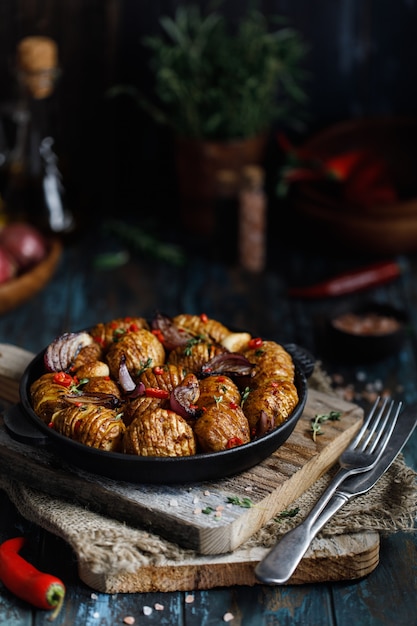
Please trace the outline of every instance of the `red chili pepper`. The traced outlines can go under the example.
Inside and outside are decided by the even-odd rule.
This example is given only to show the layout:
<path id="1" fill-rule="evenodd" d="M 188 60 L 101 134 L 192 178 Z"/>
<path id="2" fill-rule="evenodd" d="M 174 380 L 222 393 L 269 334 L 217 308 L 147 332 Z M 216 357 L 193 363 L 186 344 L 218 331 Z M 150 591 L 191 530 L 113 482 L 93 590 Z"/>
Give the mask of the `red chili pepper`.
<path id="1" fill-rule="evenodd" d="M 65 387 L 70 387 L 75 382 L 73 377 L 67 373 L 62 371 L 60 372 L 56 372 L 53 377 L 53 382 L 57 384 L 61 385 Z"/>
<path id="2" fill-rule="evenodd" d="M 49 610 L 55 609 L 50 619 L 55 619 L 61 609 L 65 595 L 65 587 L 62 581 L 58 578 L 52 575 L 40 571 L 18 554 L 24 545 L 26 541 L 24 537 L 17 537 L 8 540 L 0 545 L 0 579 L 6 588 L 18 597 L 38 608 Z"/>
<path id="3" fill-rule="evenodd" d="M 328 280 L 311 286 L 289 288 L 289 295 L 298 298 L 318 298 L 339 296 L 363 290 L 381 285 L 397 278 L 401 275 L 401 268 L 399 264 L 395 262 L 380 262 L 362 268 L 341 274 Z"/>
<path id="4" fill-rule="evenodd" d="M 154 375 L 160 375 L 164 373 L 164 368 L 160 366 L 156 366 L 153 368 L 153 372 L 156 374 Z"/>
<path id="5" fill-rule="evenodd" d="M 226 448 L 228 449 L 242 445 L 243 443 L 242 439 L 241 439 L 238 437 L 232 437 L 227 441 Z"/>
<path id="6" fill-rule="evenodd" d="M 201 315 L 200 313 L 200 318 L 203 323 L 207 323 L 208 322 L 208 318 L 207 314 L 203 313 Z"/>
<path id="7" fill-rule="evenodd" d="M 253 338 L 249 341 L 248 346 L 251 349 L 253 349 L 261 347 L 263 345 L 263 341 L 262 338 L 256 337 L 258 338 Z"/>
<path id="8" fill-rule="evenodd" d="M 162 343 L 164 342 L 164 336 L 161 330 L 159 329 L 154 329 L 151 331 L 154 336 Z"/>
<path id="9" fill-rule="evenodd" d="M 145 389 L 145 395 L 148 397 L 158 398 L 161 399 L 165 399 L 169 398 L 170 394 L 167 390 L 151 387 L 149 387 Z"/>

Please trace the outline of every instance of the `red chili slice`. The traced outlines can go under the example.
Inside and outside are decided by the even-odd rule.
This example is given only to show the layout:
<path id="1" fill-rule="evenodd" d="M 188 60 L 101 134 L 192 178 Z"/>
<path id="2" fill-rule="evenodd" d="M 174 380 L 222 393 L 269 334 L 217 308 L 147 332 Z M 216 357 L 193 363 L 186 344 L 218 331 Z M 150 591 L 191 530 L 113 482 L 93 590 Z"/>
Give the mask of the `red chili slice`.
<path id="1" fill-rule="evenodd" d="M 239 446 L 243 444 L 243 441 L 238 437 L 233 437 L 229 439 L 226 445 L 226 448 L 229 449 Z"/>
<path id="2" fill-rule="evenodd" d="M 163 389 L 149 387 L 145 389 L 145 396 L 150 397 L 162 399 L 168 399 L 170 395 L 168 391 Z"/>
<path id="3" fill-rule="evenodd" d="M 55 383 L 63 386 L 69 388 L 75 382 L 73 377 L 65 372 L 61 371 L 54 374 L 53 381 Z"/>

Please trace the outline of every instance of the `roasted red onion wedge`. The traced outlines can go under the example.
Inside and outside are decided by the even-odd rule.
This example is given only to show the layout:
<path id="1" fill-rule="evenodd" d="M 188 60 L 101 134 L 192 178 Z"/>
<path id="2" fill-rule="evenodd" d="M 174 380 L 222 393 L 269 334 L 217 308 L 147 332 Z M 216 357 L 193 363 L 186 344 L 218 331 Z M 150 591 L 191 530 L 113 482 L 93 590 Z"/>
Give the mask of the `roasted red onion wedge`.
<path id="1" fill-rule="evenodd" d="M 125 393 L 129 394 L 130 397 L 136 397 L 144 394 L 145 390 L 145 387 L 143 383 L 135 383 L 130 373 L 126 364 L 126 358 L 123 354 L 120 360 L 119 369 L 118 380 L 120 385 Z"/>
<path id="2" fill-rule="evenodd" d="M 130 373 L 126 364 L 126 358 L 123 354 L 120 359 L 119 370 L 118 375 L 119 383 L 123 390 L 128 393 L 134 391 L 136 387 L 136 384 L 133 379 Z"/>
<path id="3" fill-rule="evenodd" d="M 160 340 L 161 342 L 167 350 L 171 350 L 179 346 L 187 344 L 188 341 L 193 338 L 193 335 L 186 330 L 178 328 L 170 317 L 161 313 L 157 313 L 152 320 L 151 325 L 153 330 L 159 331 L 161 335 Z"/>
<path id="4" fill-rule="evenodd" d="M 121 406 L 121 400 L 115 396 L 116 395 L 97 392 L 95 393 L 84 392 L 77 394 L 69 394 L 64 397 L 65 401 L 71 404 L 94 404 L 102 406 L 108 408 L 113 409 Z"/>
<path id="5" fill-rule="evenodd" d="M 273 417 L 268 415 L 265 411 L 261 411 L 260 417 L 258 422 L 256 426 L 256 437 L 260 437 L 271 431 L 275 428 Z"/>
<path id="6" fill-rule="evenodd" d="M 196 417 L 200 414 L 200 410 L 196 407 L 196 403 L 200 395 L 200 390 L 198 380 L 194 374 L 190 373 L 184 379 L 181 383 L 173 389 L 170 395 L 170 406 L 173 411 L 185 418 Z"/>
<path id="7" fill-rule="evenodd" d="M 224 353 L 218 354 L 201 366 L 200 375 L 203 377 L 211 375 L 220 375 L 222 374 L 230 376 L 246 376 L 250 375 L 253 369 L 254 365 L 250 363 L 246 357 L 237 353 L 228 352 Z"/>
<path id="8" fill-rule="evenodd" d="M 44 360 L 45 366 L 48 371 L 55 372 L 64 371 L 68 373 L 76 357 L 82 348 L 93 343 L 93 339 L 91 335 L 84 331 L 72 333 L 65 333 L 50 343 L 45 352 Z"/>

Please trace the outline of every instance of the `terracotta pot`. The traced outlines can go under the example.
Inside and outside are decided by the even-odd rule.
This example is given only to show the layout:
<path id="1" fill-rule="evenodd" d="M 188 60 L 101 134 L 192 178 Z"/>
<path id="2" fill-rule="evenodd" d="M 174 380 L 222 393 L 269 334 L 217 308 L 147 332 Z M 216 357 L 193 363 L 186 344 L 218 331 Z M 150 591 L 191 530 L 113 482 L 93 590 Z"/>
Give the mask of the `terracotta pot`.
<path id="1" fill-rule="evenodd" d="M 176 165 L 180 198 L 181 219 L 186 229 L 192 233 L 209 236 L 214 232 L 214 208 L 217 191 L 217 175 L 220 170 L 231 170 L 239 174 L 243 166 L 253 164 L 263 165 L 267 139 L 267 133 L 247 139 L 228 142 L 205 141 L 181 138 L 176 138 Z"/>

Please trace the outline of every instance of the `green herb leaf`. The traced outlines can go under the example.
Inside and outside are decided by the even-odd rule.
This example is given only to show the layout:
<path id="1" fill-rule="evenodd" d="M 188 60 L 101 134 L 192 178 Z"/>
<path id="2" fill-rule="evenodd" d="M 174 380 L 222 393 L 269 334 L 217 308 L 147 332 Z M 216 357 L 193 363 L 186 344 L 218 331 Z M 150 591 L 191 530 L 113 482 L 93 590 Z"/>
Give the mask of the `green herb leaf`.
<path id="1" fill-rule="evenodd" d="M 227 502 L 237 506 L 239 506 L 243 508 L 249 508 L 253 507 L 253 503 L 250 498 L 245 497 L 241 498 L 237 496 L 230 496 L 227 498 Z"/>
<path id="2" fill-rule="evenodd" d="M 295 517 L 299 512 L 299 507 L 295 507 L 295 508 L 289 510 L 285 510 L 280 513 L 280 514 L 273 519 L 277 522 L 279 522 L 283 520 L 283 519 Z"/>
<path id="3" fill-rule="evenodd" d="M 316 441 L 317 434 L 318 435 L 324 434 L 320 425 L 327 421 L 339 421 L 341 415 L 341 411 L 331 411 L 327 414 L 316 414 L 314 418 L 312 418 L 311 423 L 312 421 L 311 428 L 313 435 L 313 440 Z"/>

